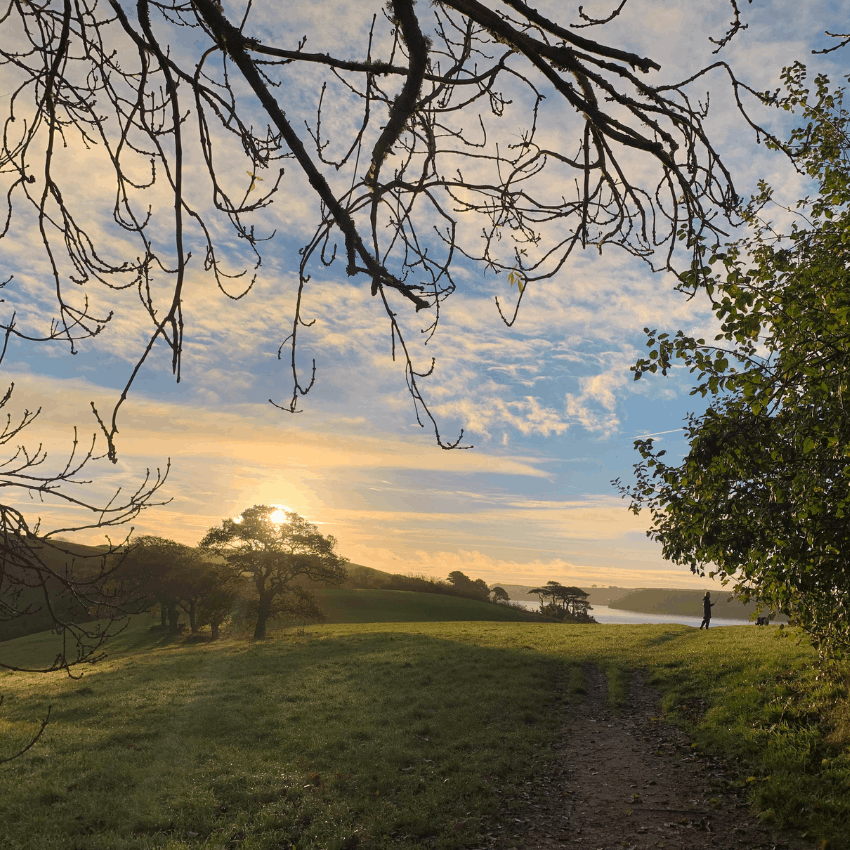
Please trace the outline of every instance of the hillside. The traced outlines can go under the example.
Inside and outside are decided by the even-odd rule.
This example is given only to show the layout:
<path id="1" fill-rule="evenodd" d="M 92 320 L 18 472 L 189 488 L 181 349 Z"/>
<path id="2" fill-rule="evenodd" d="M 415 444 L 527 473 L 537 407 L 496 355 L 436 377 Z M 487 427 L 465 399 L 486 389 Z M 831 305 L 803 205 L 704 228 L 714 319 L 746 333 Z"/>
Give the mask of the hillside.
<path id="1" fill-rule="evenodd" d="M 702 595 L 700 591 L 658 588 L 648 588 L 631 590 L 607 603 L 610 608 L 644 613 L 702 617 Z M 753 604 L 746 605 L 726 592 L 712 591 L 712 599 L 715 603 L 712 613 L 713 617 L 737 620 L 748 621 L 757 607 Z M 776 618 L 776 622 L 787 622 L 787 618 L 780 615 Z"/>
<path id="2" fill-rule="evenodd" d="M 343 586 L 351 588 L 379 588 L 383 587 L 391 581 L 393 577 L 390 573 L 370 567 L 354 563 L 350 563 L 346 565 L 348 577 Z"/>
<path id="3" fill-rule="evenodd" d="M 349 577 L 342 588 L 327 588 L 305 581 L 303 585 L 316 595 L 320 609 L 326 613 L 328 623 L 431 622 L 467 620 L 474 621 L 528 622 L 543 619 L 531 613 L 503 606 L 450 595 L 401 590 L 390 590 L 385 587 L 400 577 L 359 564 L 349 564 Z M 45 608 L 41 588 L 23 587 L 17 606 L 31 605 L 35 613 L 0 623 L 0 642 L 52 628 L 51 617 Z M 86 561 L 86 557 L 101 554 L 97 548 L 62 543 L 73 554 L 69 557 L 58 551 L 46 550 L 45 561 L 58 573 L 76 555 L 78 570 L 82 564 L 100 564 L 96 558 Z M 56 581 L 48 583 L 52 602 L 58 615 L 84 623 L 92 618 L 84 610 L 72 610 L 71 604 L 58 594 Z"/>
<path id="4" fill-rule="evenodd" d="M 29 571 L 23 571 L 12 563 L 5 563 L 5 575 L 0 592 L 0 600 L 13 605 L 16 610 L 30 608 L 33 613 L 9 620 L 0 620 L 0 642 L 52 628 L 53 622 L 44 602 L 44 590 L 36 584 L 37 576 Z M 38 552 L 47 567 L 61 576 L 67 569 L 72 569 L 79 575 L 97 573 L 101 566 L 104 547 L 95 547 L 61 541 L 55 544 L 58 548 L 46 546 Z M 60 582 L 51 578 L 46 584 L 54 610 L 59 617 L 71 619 L 77 622 L 86 622 L 93 618 L 73 599 L 62 595 Z"/>
<path id="5" fill-rule="evenodd" d="M 377 589 L 319 588 L 314 590 L 320 608 L 326 615 L 328 624 L 357 623 L 430 622 L 469 621 L 524 622 L 541 621 L 540 617 L 532 613 L 504 606 L 449 595 Z"/>

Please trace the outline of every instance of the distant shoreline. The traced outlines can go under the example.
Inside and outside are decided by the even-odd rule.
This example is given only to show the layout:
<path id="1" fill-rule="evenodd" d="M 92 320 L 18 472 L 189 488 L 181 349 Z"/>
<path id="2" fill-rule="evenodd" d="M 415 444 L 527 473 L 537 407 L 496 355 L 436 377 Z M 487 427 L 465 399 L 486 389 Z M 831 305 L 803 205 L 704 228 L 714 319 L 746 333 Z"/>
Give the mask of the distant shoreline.
<path id="1" fill-rule="evenodd" d="M 649 588 L 583 587 L 592 608 L 605 607 L 609 609 L 640 615 L 662 616 L 701 619 L 703 590 L 691 590 L 676 588 Z M 745 604 L 726 591 L 711 590 L 713 620 L 737 621 L 743 623 L 750 622 L 754 612 L 759 610 L 755 603 Z M 528 593 L 526 586 L 500 583 L 512 600 L 520 602 L 540 602 L 536 596 Z M 778 614 L 772 622 L 781 623 L 788 622 L 786 617 Z"/>

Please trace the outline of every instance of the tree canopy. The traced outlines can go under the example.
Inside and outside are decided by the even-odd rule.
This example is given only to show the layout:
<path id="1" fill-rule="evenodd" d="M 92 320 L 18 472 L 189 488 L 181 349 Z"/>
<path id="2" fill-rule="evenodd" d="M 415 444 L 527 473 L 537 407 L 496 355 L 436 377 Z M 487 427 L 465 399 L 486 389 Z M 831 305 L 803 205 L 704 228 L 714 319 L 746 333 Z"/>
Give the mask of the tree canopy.
<path id="1" fill-rule="evenodd" d="M 206 557 L 204 552 L 169 539 L 151 535 L 140 535 L 133 539 L 132 547 L 122 562 L 116 576 L 135 609 L 144 610 L 154 602 L 160 606 L 161 625 L 176 634 L 181 610 L 188 616 L 191 634 L 196 634 L 202 626 L 210 624 L 213 639 L 218 637 L 222 622 L 230 613 L 236 598 L 236 585 L 232 573 Z"/>
<path id="2" fill-rule="evenodd" d="M 492 601 L 499 603 L 506 603 L 510 601 L 510 597 L 506 590 L 502 587 L 497 585 L 491 589 Z"/>
<path id="3" fill-rule="evenodd" d="M 200 547 L 223 558 L 236 576 L 248 577 L 256 592 L 256 614 L 255 639 L 265 638 L 268 618 L 280 614 L 317 620 L 323 619 L 308 584 L 339 585 L 345 580 L 347 559 L 336 553 L 336 539 L 330 535 L 322 535 L 317 528 L 295 512 L 285 511 L 285 518 L 277 519 L 278 509 L 263 504 L 246 509 L 239 517 L 223 519 L 221 525 L 210 529 L 200 543 Z"/>
<path id="4" fill-rule="evenodd" d="M 540 599 L 540 613 L 559 619 L 575 622 L 596 622 L 589 614 L 590 605 L 587 601 L 589 594 L 578 587 L 572 586 L 564 586 L 556 581 L 550 581 L 544 586 L 529 589 L 528 592 L 537 595 Z"/>
<path id="5" fill-rule="evenodd" d="M 850 546 L 850 387 L 850 284 L 850 120 L 841 89 L 832 91 L 826 77 L 817 77 L 813 92 L 806 89 L 804 66 L 798 64 L 785 70 L 787 92 L 776 101 L 782 108 L 799 110 L 801 121 L 788 140 L 796 161 L 818 190 L 791 209 L 776 208 L 766 183 L 748 208 L 749 236 L 728 246 L 698 245 L 700 259 L 682 281 L 688 293 L 706 293 L 722 326 L 714 341 L 648 330 L 650 354 L 635 365 L 635 380 L 648 372 L 667 372 L 678 359 L 698 377 L 693 393 L 709 400 L 705 413 L 688 417 L 684 430 L 689 449 L 680 463 L 667 459 L 651 438 L 635 442 L 641 456 L 635 485 L 621 488 L 636 512 L 647 507 L 653 520 L 649 535 L 662 543 L 664 556 L 702 575 L 706 570 L 732 585 L 738 594 L 783 611 L 809 632 L 824 654 L 838 655 L 850 651 L 850 574 L 845 563 Z"/>
<path id="6" fill-rule="evenodd" d="M 449 573 L 447 580 L 458 595 L 481 600 L 488 600 L 490 595 L 490 590 L 484 579 L 472 579 L 461 571 L 456 570 Z"/>

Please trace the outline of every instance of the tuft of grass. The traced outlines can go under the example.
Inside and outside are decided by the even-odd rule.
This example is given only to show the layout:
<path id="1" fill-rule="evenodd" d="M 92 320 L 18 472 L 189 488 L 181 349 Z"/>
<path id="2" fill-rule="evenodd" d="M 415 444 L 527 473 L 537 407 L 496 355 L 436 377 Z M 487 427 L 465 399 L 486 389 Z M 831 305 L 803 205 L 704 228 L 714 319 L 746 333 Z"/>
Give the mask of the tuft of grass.
<path id="1" fill-rule="evenodd" d="M 570 702 L 576 702 L 587 693 L 587 686 L 585 670 L 584 666 L 577 664 L 570 664 L 568 671 L 567 686 L 567 695 Z"/>
<path id="2" fill-rule="evenodd" d="M 605 671 L 607 679 L 607 697 L 609 706 L 614 713 L 619 714 L 628 701 L 628 675 L 623 668 L 621 663 L 609 662 L 605 667 Z"/>

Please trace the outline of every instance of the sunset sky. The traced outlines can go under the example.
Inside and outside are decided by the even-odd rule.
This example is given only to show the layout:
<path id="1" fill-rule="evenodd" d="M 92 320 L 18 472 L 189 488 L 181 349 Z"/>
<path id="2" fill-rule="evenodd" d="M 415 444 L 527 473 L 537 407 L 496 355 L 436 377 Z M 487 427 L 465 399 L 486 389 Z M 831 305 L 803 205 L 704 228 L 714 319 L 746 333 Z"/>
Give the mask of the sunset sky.
<path id="1" fill-rule="evenodd" d="M 102 461 L 89 472 L 96 492 L 142 480 L 145 468 L 172 466 L 163 494 L 172 501 L 139 516 L 135 529 L 195 545 L 209 527 L 253 504 L 274 504 L 296 511 L 338 538 L 340 552 L 354 562 L 391 571 L 439 576 L 458 569 L 490 582 L 537 583 L 552 579 L 575 584 L 705 587 L 708 583 L 661 559 L 660 548 L 645 537 L 647 518 L 633 516 L 609 481 L 631 476 L 634 438 L 657 434 L 673 457 L 683 449 L 680 423 L 695 406 L 686 372 L 634 382 L 628 368 L 643 351 L 642 327 L 712 332 L 703 304 L 674 293 L 672 280 L 617 252 L 577 254 L 559 276 L 530 290 L 512 330 L 500 321 L 493 298 L 511 302 L 515 295 L 504 275 L 497 278 L 471 266 L 463 270 L 434 339 L 416 353 L 423 363 L 435 356 L 436 372 L 421 385 L 448 440 L 463 427 L 470 451 L 442 451 L 428 428 L 417 427 L 401 364 L 392 362 L 387 320 L 364 280 L 347 278 L 340 262 L 312 280 L 305 314 L 317 322 L 304 332 L 300 356 L 306 368 L 315 357 L 318 379 L 296 416 L 280 411 L 267 401 L 288 402 L 291 379 L 276 352 L 287 335 L 297 278 L 298 251 L 316 209 L 295 180 L 263 215 L 280 233 L 267 247 L 255 288 L 238 302 L 221 293 L 197 265 L 187 284 L 183 378 L 176 385 L 164 346 L 146 365 L 119 418 L 118 466 Z M 71 356 L 64 345 L 12 342 L 4 362 L 5 379 L 16 383 L 11 413 L 42 408 L 27 444 L 45 443 L 50 463 L 60 467 L 77 425 L 81 437 L 96 430 L 89 402 L 106 411 L 114 404 L 146 339 L 148 322 L 133 291 L 102 293 L 93 286 L 89 296 L 116 315 L 105 331 Z M 850 2 L 741 2 L 748 26 L 721 54 L 756 89 L 777 88 L 781 67 L 797 59 L 829 72 L 837 85 L 848 54 L 810 56 L 811 49 L 831 45 L 822 30 L 841 31 L 850 17 Z M 713 60 L 707 36 L 721 33 L 731 14 L 728 2 L 631 0 L 604 37 L 612 44 L 621 38 L 662 64 L 662 79 L 681 79 Z M 4 278 L 15 275 L 4 291 L 6 315 L 15 310 L 22 326 L 44 326 L 55 312 L 46 264 L 33 240 L 31 219 L 21 214 L 0 246 Z M 806 186 L 781 157 L 755 145 L 752 131 L 724 103 L 724 83 L 718 75 L 714 137 L 746 196 L 763 176 L 790 202 L 806 193 Z M 288 21 L 290 45 L 309 32 L 311 49 L 359 58 L 364 29 L 383 2 L 343 4 L 349 26 L 320 27 L 331 3 L 302 4 Z M 51 528 L 80 516 L 52 503 L 12 499 Z M 69 178 L 83 195 L 98 186 L 99 172 L 80 151 L 64 154 L 78 159 L 80 171 Z M 762 110 L 758 117 L 784 136 L 789 117 Z M 315 109 L 316 89 L 306 89 L 301 107 Z M 0 92 L 0 115 L 7 110 L 8 92 Z"/>

